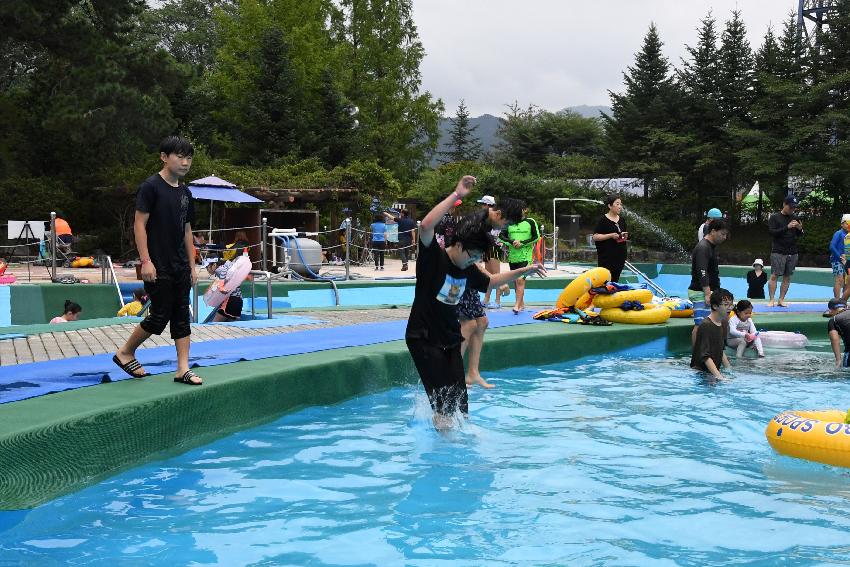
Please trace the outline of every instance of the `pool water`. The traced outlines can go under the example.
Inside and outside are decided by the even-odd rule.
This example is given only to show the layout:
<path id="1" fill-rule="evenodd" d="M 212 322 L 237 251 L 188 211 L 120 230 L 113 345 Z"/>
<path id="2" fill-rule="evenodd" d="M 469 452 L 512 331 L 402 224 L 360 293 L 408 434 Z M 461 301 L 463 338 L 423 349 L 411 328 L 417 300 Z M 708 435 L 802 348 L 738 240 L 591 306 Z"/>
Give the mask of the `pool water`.
<path id="1" fill-rule="evenodd" d="M 822 344 L 807 352 L 769 351 L 768 359 L 739 362 L 727 381 L 712 384 L 687 368 L 687 357 L 663 355 L 663 344 L 651 343 L 644 347 L 540 368 L 524 367 L 485 374 L 498 388 L 471 391 L 471 420 L 449 435 L 437 434 L 429 425 L 429 411 L 421 387 L 411 386 L 364 396 L 332 406 L 306 409 L 175 457 L 143 466 L 33 510 L 0 514 L 0 564 L 271 565 L 619 565 L 824 564 L 846 562 L 850 556 L 850 471 L 775 455 L 764 439 L 763 430 L 771 416 L 785 408 L 819 408 L 850 405 L 850 382 L 830 367 L 831 357 Z"/>
<path id="2" fill-rule="evenodd" d="M 793 278 L 786 296 L 787 300 L 821 300 L 825 302 L 833 296 L 833 290 L 831 286 L 827 286 L 799 283 L 794 283 Z M 686 297 L 691 280 L 691 275 L 673 274 L 660 274 L 652 281 L 666 291 L 668 295 L 673 296 Z M 748 285 L 745 277 L 737 277 L 721 276 L 721 286 L 731 292 L 736 300 L 747 298 Z M 775 299 L 779 297 L 781 278 L 777 285 Z M 768 285 L 764 285 L 765 298 L 769 298 L 769 292 Z M 646 281 L 642 278 L 638 278 L 642 282 Z"/>

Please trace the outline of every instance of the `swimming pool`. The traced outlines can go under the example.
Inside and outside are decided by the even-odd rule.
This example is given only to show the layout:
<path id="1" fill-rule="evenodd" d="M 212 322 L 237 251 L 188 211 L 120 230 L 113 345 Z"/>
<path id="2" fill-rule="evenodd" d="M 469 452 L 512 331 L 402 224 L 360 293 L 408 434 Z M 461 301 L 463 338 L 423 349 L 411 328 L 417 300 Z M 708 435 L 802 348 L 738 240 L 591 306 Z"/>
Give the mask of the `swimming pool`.
<path id="1" fill-rule="evenodd" d="M 432 430 L 422 387 L 401 387 L 330 406 L 310 408 L 175 457 L 140 467 L 30 511 L 0 513 L 0 558 L 7 562 L 56 563 L 354 565 L 727 564 L 731 562 L 816 564 L 844 561 L 850 552 L 850 492 L 846 470 L 776 456 L 763 438 L 766 422 L 782 408 L 826 408 L 850 397 L 850 386 L 831 371 L 824 347 L 802 353 L 772 352 L 768 359 L 741 364 L 732 379 L 712 386 L 687 369 L 687 358 L 665 355 L 661 341 L 614 354 L 536 368 L 523 367 L 486 374 L 499 386 L 493 391 L 472 390 L 470 423 L 445 438 Z"/>

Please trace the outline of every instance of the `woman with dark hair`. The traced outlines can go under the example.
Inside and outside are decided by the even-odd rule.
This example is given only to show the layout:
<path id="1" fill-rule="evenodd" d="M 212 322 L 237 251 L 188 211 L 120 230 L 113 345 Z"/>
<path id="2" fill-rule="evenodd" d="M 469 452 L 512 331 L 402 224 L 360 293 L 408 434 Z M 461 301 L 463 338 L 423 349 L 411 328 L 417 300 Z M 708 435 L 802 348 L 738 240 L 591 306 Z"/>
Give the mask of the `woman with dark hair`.
<path id="1" fill-rule="evenodd" d="M 82 309 L 80 305 L 70 300 L 66 300 L 63 309 L 63 314 L 50 320 L 50 324 L 59 324 L 77 320 Z"/>
<path id="2" fill-rule="evenodd" d="M 625 220 L 620 216 L 622 209 L 622 201 L 619 195 L 611 195 L 605 200 L 609 211 L 602 215 L 596 225 L 592 238 L 597 248 L 598 260 L 598 266 L 607 268 L 611 273 L 611 281 L 618 281 L 627 257 L 627 241 L 629 234 L 626 230 Z"/>
<path id="3" fill-rule="evenodd" d="M 373 253 L 375 265 L 375 270 L 384 270 L 384 258 L 387 245 L 387 228 L 384 216 L 381 214 L 376 214 L 371 225 L 371 245 Z"/>

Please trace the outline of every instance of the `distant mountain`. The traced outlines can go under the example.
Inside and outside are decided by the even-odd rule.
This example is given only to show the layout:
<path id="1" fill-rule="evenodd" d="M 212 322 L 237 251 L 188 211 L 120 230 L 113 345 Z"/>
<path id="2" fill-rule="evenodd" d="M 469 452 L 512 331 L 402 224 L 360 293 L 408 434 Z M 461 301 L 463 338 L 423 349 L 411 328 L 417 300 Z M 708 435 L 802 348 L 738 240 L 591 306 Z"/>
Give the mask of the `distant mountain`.
<path id="1" fill-rule="evenodd" d="M 478 126 L 475 133 L 482 145 L 482 151 L 486 153 L 493 150 L 502 140 L 498 135 L 498 131 L 502 118 L 487 114 L 469 119 L 472 127 Z M 602 112 L 610 113 L 611 109 L 606 106 L 598 106 L 581 105 L 566 108 L 584 117 L 600 117 Z M 438 146 L 438 152 L 447 151 L 450 138 L 449 134 L 452 126 L 450 118 L 444 118 L 439 122 L 440 136 Z M 431 159 L 431 165 L 435 166 L 441 164 L 439 152 Z"/>

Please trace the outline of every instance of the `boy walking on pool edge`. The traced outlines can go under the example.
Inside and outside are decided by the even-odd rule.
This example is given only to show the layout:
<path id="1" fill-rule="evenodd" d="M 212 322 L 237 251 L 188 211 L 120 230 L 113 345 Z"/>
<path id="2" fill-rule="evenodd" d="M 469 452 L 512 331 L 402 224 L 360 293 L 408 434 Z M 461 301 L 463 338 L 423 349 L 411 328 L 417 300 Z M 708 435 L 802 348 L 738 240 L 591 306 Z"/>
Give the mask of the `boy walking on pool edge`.
<path id="1" fill-rule="evenodd" d="M 181 181 L 190 169 L 194 151 L 192 145 L 182 137 L 172 136 L 164 139 L 160 145 L 160 156 L 163 166 L 159 173 L 151 176 L 141 184 L 137 193 L 134 225 L 136 246 L 141 260 L 141 273 L 145 289 L 151 301 L 148 315 L 134 330 L 126 342 L 113 357 L 113 361 L 133 378 L 142 378 L 149 375 L 135 357 L 136 349 L 153 334 L 160 335 L 169 323 L 170 333 L 175 342 L 177 357 L 177 371 L 173 381 L 191 385 L 202 385 L 202 380 L 189 367 L 189 357 L 191 324 L 189 295 L 197 276 L 190 260 L 194 257 L 193 238 L 191 224 L 195 218 L 191 192 Z"/>
<path id="2" fill-rule="evenodd" d="M 545 277 L 545 269 L 540 265 L 529 266 L 495 275 L 488 276 L 475 266 L 493 242 L 489 225 L 478 216 L 472 215 L 459 221 L 450 244 L 443 250 L 434 237 L 435 226 L 457 201 L 467 196 L 476 180 L 471 176 L 464 176 L 458 183 L 455 190 L 434 207 L 420 223 L 415 293 L 405 335 L 406 343 L 430 402 L 433 412 L 433 422 L 436 429 L 444 430 L 452 428 L 454 415 L 458 409 L 464 414 L 468 414 L 468 398 L 460 346 L 463 339 L 460 329 L 458 305 L 467 286 L 482 292 L 514 280 L 525 274 L 538 274 Z"/>

